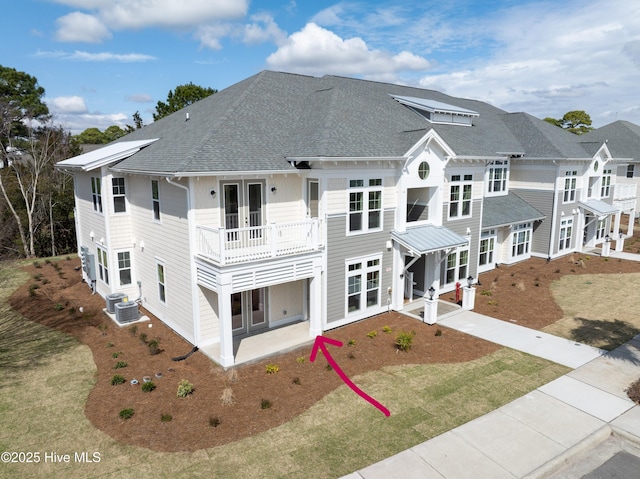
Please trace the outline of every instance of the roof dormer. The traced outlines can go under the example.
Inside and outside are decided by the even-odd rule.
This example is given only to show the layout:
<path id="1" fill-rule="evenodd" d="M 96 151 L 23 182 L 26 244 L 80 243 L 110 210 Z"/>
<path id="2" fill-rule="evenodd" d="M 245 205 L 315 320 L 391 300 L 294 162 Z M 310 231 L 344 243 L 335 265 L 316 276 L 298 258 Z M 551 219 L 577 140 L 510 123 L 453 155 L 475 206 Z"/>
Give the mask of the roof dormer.
<path id="1" fill-rule="evenodd" d="M 474 111 L 463 108 L 453 105 L 428 99 L 403 96 L 391 95 L 395 100 L 411 109 L 431 123 L 444 124 L 450 124 L 466 126 L 472 126 L 474 118 L 479 117 L 479 113 Z"/>

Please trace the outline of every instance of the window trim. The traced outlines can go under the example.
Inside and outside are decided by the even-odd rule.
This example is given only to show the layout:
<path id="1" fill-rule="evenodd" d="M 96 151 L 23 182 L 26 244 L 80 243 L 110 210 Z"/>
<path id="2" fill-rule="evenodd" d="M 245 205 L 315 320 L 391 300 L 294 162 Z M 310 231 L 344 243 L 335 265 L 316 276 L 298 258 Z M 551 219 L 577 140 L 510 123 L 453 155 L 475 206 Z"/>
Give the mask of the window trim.
<path id="1" fill-rule="evenodd" d="M 495 265 L 495 254 L 496 252 L 495 247 L 497 240 L 496 229 L 493 229 L 482 232 L 481 235 L 478 247 L 478 268 L 479 270 L 487 268 L 491 268 L 491 265 Z M 482 246 L 483 242 L 487 242 L 489 247 L 484 253 L 482 250 Z M 483 255 L 485 255 L 486 259 L 485 263 L 480 263 Z"/>
<path id="2" fill-rule="evenodd" d="M 384 183 L 382 177 L 371 177 L 369 178 L 354 178 L 348 179 L 347 192 L 347 208 L 346 235 L 349 236 L 382 231 L 384 227 L 383 222 L 384 213 L 383 204 L 383 199 Z M 356 218 L 356 214 L 360 216 L 360 228 L 356 229 L 352 229 L 352 217 Z M 377 212 L 378 224 L 376 227 L 371 227 L 372 217 Z M 372 202 L 377 203 L 378 208 L 372 207 Z M 360 206 L 360 209 L 352 209 L 353 205 Z"/>
<path id="3" fill-rule="evenodd" d="M 508 193 L 509 185 L 509 160 L 496 160 L 488 163 L 487 174 L 487 179 L 485 191 L 487 196 L 500 196 Z M 499 185 L 499 189 L 495 189 L 496 183 Z M 499 171 L 501 175 L 496 175 Z"/>
<path id="4" fill-rule="evenodd" d="M 161 211 L 160 192 L 159 181 L 151 179 L 151 184 L 152 214 L 152 220 L 155 222 L 161 223 L 161 217 L 162 219 Z M 155 209 L 157 204 L 157 210 Z M 154 184 L 155 186 L 155 192 L 154 189 Z"/>
<path id="5" fill-rule="evenodd" d="M 455 220 L 471 218 L 473 213 L 473 174 L 459 174 L 450 176 L 449 195 L 447 213 L 449 220 Z M 457 199 L 453 199 L 454 186 L 458 188 L 458 192 Z M 468 203 L 468 214 L 463 214 L 465 203 Z M 456 214 L 452 216 L 452 209 L 453 205 L 456 205 Z M 465 199 L 465 193 L 468 188 L 469 195 L 468 199 Z"/>
<path id="6" fill-rule="evenodd" d="M 566 171 L 564 176 L 563 195 L 563 204 L 572 203 L 576 202 L 577 182 L 577 170 L 572 170 L 570 171 Z"/>
<path id="7" fill-rule="evenodd" d="M 156 281 L 157 287 L 158 299 L 161 304 L 166 305 L 167 303 L 167 278 L 166 273 L 165 262 L 157 258 L 155 262 L 156 266 Z M 162 277 L 160 277 L 160 271 L 162 271 Z"/>
<path id="8" fill-rule="evenodd" d="M 513 226 L 512 229 L 510 241 L 511 245 L 510 254 L 511 259 L 523 258 L 530 257 L 531 253 L 531 248 L 533 227 L 533 223 L 529 222 L 521 223 Z M 520 244 L 524 245 L 524 251 L 520 253 L 516 252 Z M 524 241 L 518 241 L 520 234 L 524 234 L 525 238 Z"/>
<path id="9" fill-rule="evenodd" d="M 635 172 L 635 164 L 631 164 L 633 163 L 627 165 L 626 174 L 626 178 L 630 179 L 634 178 Z"/>
<path id="10" fill-rule="evenodd" d="M 133 282 L 133 274 L 132 259 L 131 250 L 122 250 L 116 252 L 117 265 L 118 275 L 118 282 L 120 287 L 132 286 Z M 130 283 L 122 283 L 122 272 L 128 269 L 129 271 Z M 128 254 L 127 262 L 128 260 L 128 266 L 124 267 L 121 266 L 121 261 L 120 254 Z"/>
<path id="11" fill-rule="evenodd" d="M 126 179 L 123 177 L 112 177 L 111 182 L 113 202 L 112 202 L 114 214 L 126 214 L 128 211 L 126 192 Z M 116 198 L 122 198 L 124 210 L 122 211 L 116 211 Z M 115 180 L 121 180 L 123 184 L 116 186 Z M 120 187 L 122 192 L 116 193 L 116 187 L 120 191 Z"/>
<path id="12" fill-rule="evenodd" d="M 109 272 L 109 257 L 108 250 L 104 246 L 98 245 L 96 247 L 97 261 L 98 277 L 103 284 L 110 285 Z"/>
<path id="13" fill-rule="evenodd" d="M 566 218 L 561 220 L 558 239 L 558 252 L 568 250 L 572 248 L 571 244 L 573 239 L 573 218 Z"/>
<path id="14" fill-rule="evenodd" d="M 381 307 L 382 295 L 382 254 L 368 256 L 345 260 L 345 317 L 350 317 L 361 314 Z M 353 294 L 350 290 L 351 284 L 349 279 L 359 277 L 359 290 Z M 350 298 L 356 294 L 358 295 L 359 303 L 358 309 L 350 310 Z M 369 293 L 373 291 L 377 291 L 377 295 L 376 303 L 369 305 Z M 369 276 L 372 272 L 376 274 L 376 286 L 370 287 L 370 280 Z"/>
<path id="15" fill-rule="evenodd" d="M 468 242 L 466 245 L 457 247 L 455 250 L 447 254 L 446 258 L 442 263 L 443 268 L 440 273 L 441 287 L 448 287 L 455 284 L 457 281 L 466 284 L 466 279 L 469 275 L 470 261 L 470 246 Z M 453 272 L 453 277 L 452 281 L 447 282 L 449 270 Z M 462 255 L 464 254 L 466 261 L 465 263 L 460 263 Z M 464 269 L 464 273 L 461 275 L 461 265 Z M 455 261 L 453 264 L 451 261 L 452 256 Z"/>
<path id="16" fill-rule="evenodd" d="M 611 190 L 613 171 L 612 167 L 607 169 L 603 169 L 603 172 L 601 180 L 600 198 L 608 198 L 611 194 Z"/>
<path id="17" fill-rule="evenodd" d="M 93 211 L 102 215 L 103 211 L 102 199 L 101 184 L 101 177 L 95 177 L 91 177 L 91 190 L 93 207 Z"/>

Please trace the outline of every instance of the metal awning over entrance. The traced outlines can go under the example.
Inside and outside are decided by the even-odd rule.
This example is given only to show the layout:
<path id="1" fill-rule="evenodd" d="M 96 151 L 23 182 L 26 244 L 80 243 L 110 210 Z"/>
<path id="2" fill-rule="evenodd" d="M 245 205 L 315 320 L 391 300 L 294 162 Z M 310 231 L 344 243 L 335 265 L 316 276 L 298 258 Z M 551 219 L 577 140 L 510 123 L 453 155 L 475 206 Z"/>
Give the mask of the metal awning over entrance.
<path id="1" fill-rule="evenodd" d="M 599 200 L 592 199 L 585 202 L 579 202 L 580 206 L 589 211 L 600 217 L 609 216 L 618 212 L 618 208 L 615 207 L 603 201 Z"/>
<path id="2" fill-rule="evenodd" d="M 467 245 L 468 240 L 454 232 L 442 226 L 427 225 L 409 228 L 403 232 L 392 231 L 391 235 L 393 239 L 413 253 L 420 255 Z"/>

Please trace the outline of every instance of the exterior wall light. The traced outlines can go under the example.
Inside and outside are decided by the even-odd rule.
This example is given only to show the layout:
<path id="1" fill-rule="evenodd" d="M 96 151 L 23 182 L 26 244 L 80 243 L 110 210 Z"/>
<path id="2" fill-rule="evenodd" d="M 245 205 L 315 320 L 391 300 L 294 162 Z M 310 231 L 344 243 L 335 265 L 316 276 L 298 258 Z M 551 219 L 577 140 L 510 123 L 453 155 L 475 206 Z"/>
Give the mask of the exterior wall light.
<path id="1" fill-rule="evenodd" d="M 467 279 L 467 286 L 470 288 L 472 286 L 474 278 L 470 275 Z"/>
<path id="2" fill-rule="evenodd" d="M 434 297 L 435 292 L 435 288 L 432 286 L 430 286 L 428 290 L 429 298 L 430 301 L 432 301 Z"/>

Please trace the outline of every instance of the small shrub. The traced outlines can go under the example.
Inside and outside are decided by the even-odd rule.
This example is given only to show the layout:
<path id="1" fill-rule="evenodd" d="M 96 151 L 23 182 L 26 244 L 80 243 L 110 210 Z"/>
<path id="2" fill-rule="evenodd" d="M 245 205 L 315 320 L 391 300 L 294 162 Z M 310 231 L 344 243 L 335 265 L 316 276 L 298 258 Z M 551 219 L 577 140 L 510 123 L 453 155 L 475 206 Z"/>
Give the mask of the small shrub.
<path id="1" fill-rule="evenodd" d="M 137 333 L 138 328 L 137 325 L 134 325 L 129 328 L 129 330 L 130 334 L 135 337 Z"/>
<path id="2" fill-rule="evenodd" d="M 234 400 L 233 392 L 231 388 L 225 388 L 221 396 L 221 400 L 223 405 L 229 405 L 233 404 Z"/>
<path id="3" fill-rule="evenodd" d="M 216 416 L 213 416 L 209 418 L 209 425 L 212 427 L 217 427 L 221 424 L 221 420 Z"/>
<path id="4" fill-rule="evenodd" d="M 109 342 L 106 344 L 107 345 L 105 346 L 109 348 L 114 347 L 114 343 Z"/>
<path id="5" fill-rule="evenodd" d="M 36 290 L 39 289 L 39 285 L 35 283 L 34 283 L 29 286 L 28 290 L 31 297 L 35 297 L 36 295 Z"/>
<path id="6" fill-rule="evenodd" d="M 261 409 L 263 410 L 271 408 L 272 404 L 270 400 L 266 399 L 262 399 L 261 402 Z"/>
<path id="7" fill-rule="evenodd" d="M 128 365 L 129 364 L 125 361 L 120 361 L 115 364 L 114 369 L 118 369 L 127 367 Z"/>
<path id="8" fill-rule="evenodd" d="M 306 360 L 307 359 L 303 356 L 299 356 L 301 357 L 296 358 L 296 362 L 300 364 L 304 363 Z"/>
<path id="9" fill-rule="evenodd" d="M 443 334 L 441 329 L 437 329 L 434 335 L 437 337 L 442 336 L 442 334 Z"/>
<path id="10" fill-rule="evenodd" d="M 332 364 L 327 364 L 325 367 L 326 370 L 329 371 L 333 370 L 333 369 L 331 365 Z"/>
<path id="11" fill-rule="evenodd" d="M 38 261 L 34 261 L 33 264 L 34 267 L 39 269 L 42 268 L 42 264 Z"/>
<path id="12" fill-rule="evenodd" d="M 292 383 L 296 385 L 301 385 L 301 382 L 299 377 L 295 377 L 292 379 Z"/>
<path id="13" fill-rule="evenodd" d="M 40 273 L 33 275 L 33 279 L 37 281 L 41 281 L 41 280 L 43 276 L 44 275 Z"/>
<path id="14" fill-rule="evenodd" d="M 70 309 L 69 307 L 69 311 L 68 309 L 70 315 L 74 315 L 76 313 L 76 309 L 75 307 L 71 307 Z"/>
<path id="15" fill-rule="evenodd" d="M 402 351 L 406 352 L 410 350 L 414 336 L 415 336 L 415 332 L 406 332 L 402 331 L 398 333 L 395 339 L 395 343 L 397 348 Z"/>
<path id="16" fill-rule="evenodd" d="M 112 386 L 122 384 L 126 382 L 125 378 L 121 375 L 116 374 L 116 375 L 113 376 L 111 380 L 111 384 Z"/>
<path id="17" fill-rule="evenodd" d="M 49 279 L 45 278 L 43 278 L 41 282 L 42 282 L 43 285 L 49 284 L 50 280 L 49 282 Z"/>
<path id="18" fill-rule="evenodd" d="M 122 352 L 115 352 L 113 353 L 112 354 L 112 358 L 117 359 L 118 357 L 121 353 Z"/>
<path id="19" fill-rule="evenodd" d="M 151 381 L 147 381 L 149 382 L 144 382 L 141 387 L 142 391 L 145 392 L 149 392 L 153 391 L 156 387 L 156 385 Z"/>
<path id="20" fill-rule="evenodd" d="M 387 326 L 384 326 L 382 329 L 383 332 L 387 333 L 391 333 L 392 331 L 391 327 Z"/>
<path id="21" fill-rule="evenodd" d="M 498 305 L 498 301 L 494 300 L 491 300 L 490 302 L 489 300 L 487 304 L 491 306 L 496 306 Z"/>
<path id="22" fill-rule="evenodd" d="M 181 380 L 178 386 L 177 392 L 177 396 L 180 397 L 185 397 L 193 392 L 193 386 L 190 382 L 185 379 L 184 379 L 182 380 Z"/>
<path id="23" fill-rule="evenodd" d="M 49 265 L 51 264 L 51 260 L 50 259 L 46 259 L 45 262 L 45 264 Z"/>
<path id="24" fill-rule="evenodd" d="M 355 353 L 350 352 L 347 357 L 349 358 L 347 359 L 354 359 L 357 357 L 353 354 Z"/>
<path id="25" fill-rule="evenodd" d="M 347 343 L 348 346 L 355 346 L 356 344 L 356 340 L 354 339 L 350 339 Z"/>
<path id="26" fill-rule="evenodd" d="M 160 353 L 161 351 L 158 344 L 159 344 L 159 340 L 158 339 L 154 339 L 150 341 L 149 340 L 148 345 L 149 351 L 151 355 L 156 355 Z"/>
<path id="27" fill-rule="evenodd" d="M 162 414 L 160 419 L 162 423 L 166 422 L 170 422 L 172 419 L 172 415 L 170 414 Z"/>
<path id="28" fill-rule="evenodd" d="M 56 311 L 60 311 L 64 309 L 64 306 L 60 303 L 56 303 L 54 306 L 54 310 Z"/>
<path id="29" fill-rule="evenodd" d="M 134 414 L 134 409 L 130 408 L 125 409 L 121 410 L 119 414 L 120 418 L 126 420 L 131 418 Z"/>
<path id="30" fill-rule="evenodd" d="M 140 341 L 145 344 L 147 344 L 147 334 L 145 333 L 141 333 L 139 336 Z"/>
<path id="31" fill-rule="evenodd" d="M 555 273 L 559 274 L 557 273 L 560 273 L 560 269 L 556 269 L 555 272 Z"/>
<path id="32" fill-rule="evenodd" d="M 65 257 L 66 261 L 71 261 L 72 257 L 71 259 L 71 256 L 67 256 Z"/>
<path id="33" fill-rule="evenodd" d="M 377 335 L 377 331 L 375 330 L 374 330 L 367 333 L 367 336 L 372 339 L 376 337 Z"/>
<path id="34" fill-rule="evenodd" d="M 492 291 L 488 290 L 482 290 L 480 294 L 484 296 L 492 296 Z"/>
<path id="35" fill-rule="evenodd" d="M 279 366 L 275 364 L 267 364 L 266 367 L 266 373 L 269 374 L 276 374 L 279 370 Z"/>

